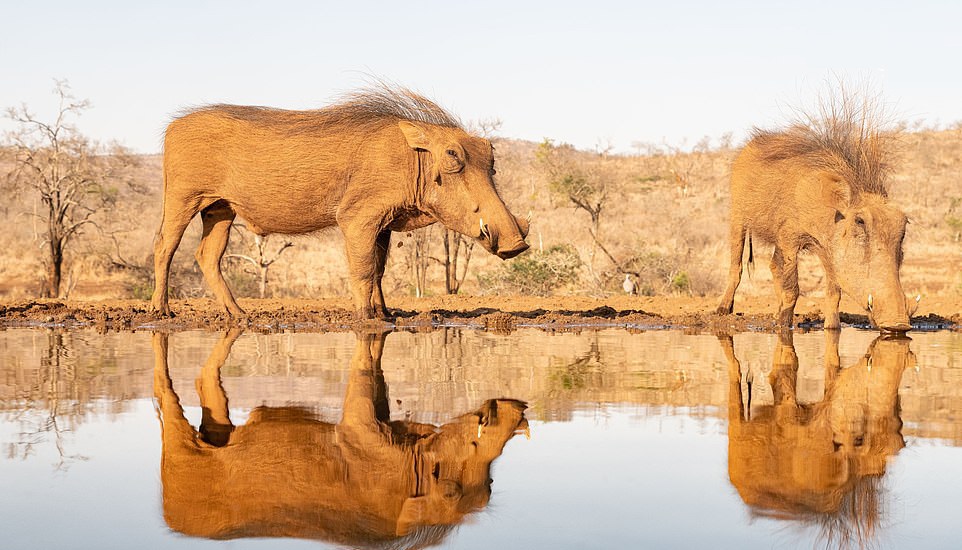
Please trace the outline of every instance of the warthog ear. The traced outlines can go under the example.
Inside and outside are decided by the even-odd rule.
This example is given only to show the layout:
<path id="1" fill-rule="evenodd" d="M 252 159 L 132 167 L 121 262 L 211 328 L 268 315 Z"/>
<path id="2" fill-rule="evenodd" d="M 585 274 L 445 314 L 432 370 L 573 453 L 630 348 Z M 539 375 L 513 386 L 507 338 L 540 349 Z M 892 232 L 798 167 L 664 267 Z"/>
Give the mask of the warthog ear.
<path id="1" fill-rule="evenodd" d="M 847 182 L 834 176 L 824 176 L 820 178 L 821 186 L 821 198 L 827 205 L 838 209 L 842 209 L 848 207 L 851 203 L 852 193 L 851 188 Z"/>
<path id="2" fill-rule="evenodd" d="M 420 149 L 429 150 L 430 141 L 426 133 L 421 127 L 411 122 L 402 120 L 397 123 L 404 136 L 409 146 L 414 149 Z"/>

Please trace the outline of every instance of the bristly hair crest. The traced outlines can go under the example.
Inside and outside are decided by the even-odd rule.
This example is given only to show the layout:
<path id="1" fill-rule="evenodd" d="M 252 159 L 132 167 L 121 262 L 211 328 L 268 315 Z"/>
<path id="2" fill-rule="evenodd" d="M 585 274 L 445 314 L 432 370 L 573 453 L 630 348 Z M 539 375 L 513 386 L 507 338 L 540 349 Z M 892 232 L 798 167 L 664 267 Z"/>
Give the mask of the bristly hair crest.
<path id="1" fill-rule="evenodd" d="M 219 104 L 207 106 L 191 111 L 195 113 L 215 113 L 236 120 L 271 129 L 289 135 L 299 135 L 330 131 L 338 129 L 355 133 L 365 133 L 398 121 L 403 120 L 465 130 L 459 119 L 426 97 L 406 88 L 375 80 L 369 86 L 341 96 L 340 101 L 321 109 L 298 111 L 255 106 L 243 106 Z"/>
<path id="2" fill-rule="evenodd" d="M 369 86 L 345 95 L 340 102 L 328 108 L 332 113 L 349 118 L 369 119 L 374 118 L 392 118 L 449 127 L 464 129 L 460 120 L 433 101 L 418 93 L 407 88 L 389 84 L 383 81 L 376 80 Z"/>
<path id="3" fill-rule="evenodd" d="M 853 194 L 870 193 L 888 196 L 888 177 L 891 172 L 899 136 L 897 131 L 888 124 L 878 97 L 865 92 L 851 93 L 841 82 L 836 88 L 819 96 L 816 108 L 812 112 L 796 111 L 795 119 L 787 129 L 772 130 L 754 129 L 751 135 L 751 141 L 765 160 L 774 161 L 796 159 L 813 169 L 833 172 L 851 185 Z"/>

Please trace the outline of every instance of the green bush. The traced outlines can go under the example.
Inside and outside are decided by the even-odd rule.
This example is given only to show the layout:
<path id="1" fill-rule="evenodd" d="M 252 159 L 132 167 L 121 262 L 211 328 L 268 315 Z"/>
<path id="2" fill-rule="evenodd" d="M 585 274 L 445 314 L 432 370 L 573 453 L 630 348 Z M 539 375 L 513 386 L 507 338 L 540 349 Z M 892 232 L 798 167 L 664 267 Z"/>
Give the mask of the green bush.
<path id="1" fill-rule="evenodd" d="M 578 272 L 582 264 L 579 255 L 573 246 L 565 244 L 552 246 L 544 252 L 527 253 L 512 261 L 505 263 L 497 272 L 479 275 L 479 285 L 483 294 L 495 294 L 505 292 L 543 296 L 548 295 L 554 290 L 578 280 Z"/>
<path id="2" fill-rule="evenodd" d="M 681 271 L 673 276 L 671 280 L 671 290 L 675 292 L 688 292 L 691 287 L 691 280 L 686 271 Z"/>

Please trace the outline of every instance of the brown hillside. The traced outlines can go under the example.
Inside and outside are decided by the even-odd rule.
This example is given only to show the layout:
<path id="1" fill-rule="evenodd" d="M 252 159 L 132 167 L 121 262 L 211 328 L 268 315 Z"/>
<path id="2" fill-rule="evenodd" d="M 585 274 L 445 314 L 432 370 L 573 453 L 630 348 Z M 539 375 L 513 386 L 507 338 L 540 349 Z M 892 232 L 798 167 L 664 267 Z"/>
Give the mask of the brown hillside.
<path id="1" fill-rule="evenodd" d="M 571 245 L 582 263 L 576 280 L 554 288 L 552 294 L 600 296 L 621 292 L 622 270 L 634 273 L 641 294 L 715 296 L 724 282 L 727 255 L 728 171 L 734 148 L 701 146 L 689 153 L 659 146 L 639 155 L 610 155 L 561 147 L 566 165 L 605 185 L 608 194 L 598 218 L 597 242 L 591 237 L 591 217 L 550 186 L 545 164 L 538 159 L 539 143 L 496 139 L 498 183 L 506 203 L 519 215 L 531 211 L 534 222 L 528 240 L 533 250 L 513 262 L 560 245 Z M 952 295 L 960 293 L 962 219 L 962 129 L 905 133 L 902 160 L 892 179 L 892 197 L 911 218 L 905 242 L 903 285 L 909 294 Z M 115 211 L 103 213 L 99 220 L 102 231 L 89 228 L 67 256 L 65 286 L 71 299 L 147 298 L 152 284 L 151 243 L 159 221 L 161 198 L 160 157 L 143 157 L 136 177 L 148 184 L 149 193 L 122 196 Z M 339 232 L 332 230 L 296 239 L 271 268 L 267 294 L 277 297 L 348 296 L 346 269 Z M 0 216 L 8 230 L 0 234 L 4 260 L 0 265 L 0 298 L 8 300 L 37 296 L 41 274 L 41 226 L 31 198 L 4 188 Z M 385 280 L 385 292 L 394 296 L 413 295 L 416 251 L 434 259 L 442 256 L 442 232 L 436 225 L 410 234 L 395 234 Z M 172 292 L 176 298 L 201 297 L 208 293 L 192 257 L 199 240 L 199 224 L 195 219 L 173 261 Z M 461 292 L 469 294 L 496 293 L 509 265 L 475 247 Z M 225 260 L 229 280 L 240 296 L 257 296 L 257 278 L 241 261 Z M 739 296 L 770 294 L 767 250 L 757 250 L 758 265 L 753 278 L 739 290 Z M 803 294 L 820 295 L 821 271 L 815 259 L 807 256 L 802 263 L 801 284 Z M 426 259 L 426 294 L 444 293 L 444 267 L 437 261 Z M 249 254 L 253 239 L 242 230 L 235 230 L 229 253 Z M 10 158 L 0 156 L 0 173 L 9 171 Z M 268 248 L 281 246 L 281 236 L 269 239 Z"/>

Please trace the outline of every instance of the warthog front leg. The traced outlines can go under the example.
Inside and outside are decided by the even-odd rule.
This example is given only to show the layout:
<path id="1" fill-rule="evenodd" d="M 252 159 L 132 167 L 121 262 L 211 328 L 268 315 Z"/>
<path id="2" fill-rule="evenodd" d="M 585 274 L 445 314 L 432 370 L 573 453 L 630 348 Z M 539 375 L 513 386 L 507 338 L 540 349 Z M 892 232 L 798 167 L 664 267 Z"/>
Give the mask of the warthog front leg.
<path id="1" fill-rule="evenodd" d="M 841 298 L 841 288 L 831 279 L 828 284 L 824 305 L 825 310 L 824 329 L 839 329 L 840 325 L 839 306 Z"/>
<path id="2" fill-rule="evenodd" d="M 841 289 L 836 278 L 828 252 L 819 246 L 815 251 L 822 265 L 825 272 L 826 287 L 824 303 L 824 329 L 840 329 L 839 305 L 841 298 Z"/>
<path id="3" fill-rule="evenodd" d="M 793 316 L 799 293 L 798 279 L 797 250 L 792 249 L 784 253 L 780 247 L 776 245 L 770 266 L 772 271 L 775 289 L 779 304 L 776 321 L 779 326 L 791 328 L 793 322 Z"/>
<path id="4" fill-rule="evenodd" d="M 349 276 L 356 318 L 360 320 L 376 319 L 374 303 L 375 277 L 378 271 L 377 250 L 377 242 L 379 233 L 359 224 L 348 224 L 341 226 L 345 237 L 345 242 L 349 271 Z M 383 296 L 379 299 L 383 306 Z"/>
<path id="5" fill-rule="evenodd" d="M 375 317 L 382 319 L 388 319 L 390 315 L 386 307 L 381 284 L 386 265 L 387 258 L 390 246 L 391 230 L 385 230 L 378 234 L 375 244 L 375 270 L 373 284 L 371 303 Z"/>

